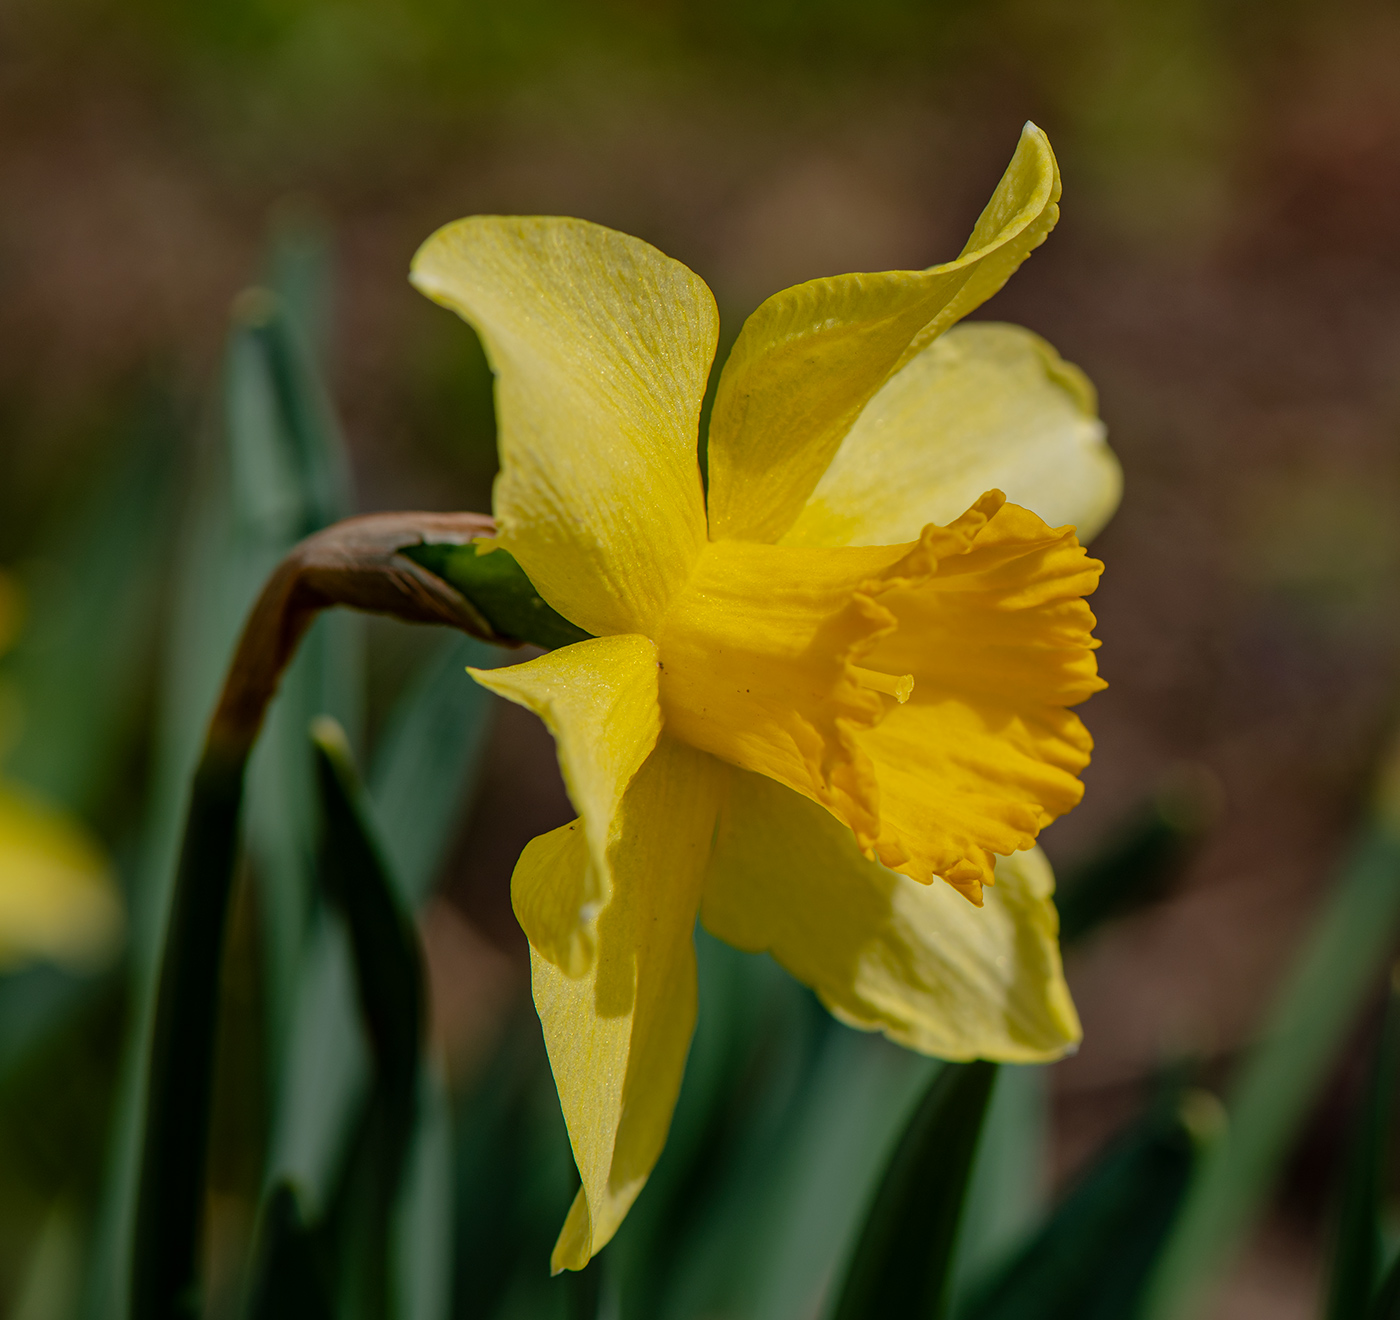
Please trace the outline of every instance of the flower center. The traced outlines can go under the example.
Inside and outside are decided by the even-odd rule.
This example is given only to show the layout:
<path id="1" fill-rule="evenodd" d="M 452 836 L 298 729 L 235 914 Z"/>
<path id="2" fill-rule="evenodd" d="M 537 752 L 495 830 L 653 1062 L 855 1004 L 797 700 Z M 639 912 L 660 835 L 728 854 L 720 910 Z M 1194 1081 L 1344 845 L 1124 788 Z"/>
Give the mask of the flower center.
<path id="1" fill-rule="evenodd" d="M 894 697 L 901 705 L 907 702 L 913 691 L 914 679 L 912 674 L 896 676 L 858 666 L 852 664 L 848 666 L 848 674 L 863 687 Z"/>

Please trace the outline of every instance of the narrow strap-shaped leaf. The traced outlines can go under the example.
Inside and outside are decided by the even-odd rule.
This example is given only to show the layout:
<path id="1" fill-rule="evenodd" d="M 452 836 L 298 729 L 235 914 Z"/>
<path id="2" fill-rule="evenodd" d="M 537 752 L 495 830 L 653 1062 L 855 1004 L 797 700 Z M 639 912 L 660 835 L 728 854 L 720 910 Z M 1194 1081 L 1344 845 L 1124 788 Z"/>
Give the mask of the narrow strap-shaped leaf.
<path id="1" fill-rule="evenodd" d="M 322 853 L 322 880 L 346 920 L 354 955 L 358 995 L 375 1062 L 378 1088 L 393 1103 L 411 1113 L 424 1025 L 424 990 L 422 957 L 414 925 L 384 864 L 342 730 L 329 717 L 314 721 L 313 734 L 325 830 Z"/>
<path id="2" fill-rule="evenodd" d="M 748 964 L 764 973 L 737 989 L 762 1017 L 733 1120 L 732 1156 L 712 1172 L 716 1183 L 707 1204 L 696 1206 L 660 1315 L 688 1320 L 701 1315 L 730 1314 L 750 1320 L 810 1320 L 840 1285 L 842 1272 L 894 1146 L 943 1063 L 898 1047 L 877 1034 L 853 1031 L 834 1021 L 818 1001 L 769 960 Z M 651 1320 L 642 1310 L 625 1320 Z"/>
<path id="3" fill-rule="evenodd" d="M 1187 1315 L 1231 1253 L 1265 1197 L 1306 1113 L 1348 1037 L 1348 1028 L 1394 943 L 1400 918 L 1400 803 L 1396 791 L 1398 762 L 1393 753 L 1383 777 L 1387 795 L 1360 834 L 1344 863 L 1342 873 L 1285 984 L 1262 1039 L 1248 1057 L 1228 1099 L 1229 1125 L 1225 1137 L 1211 1148 L 1196 1170 L 1180 1217 L 1155 1268 L 1145 1315 L 1151 1320 L 1174 1320 Z"/>
<path id="4" fill-rule="evenodd" d="M 568 1320 L 596 1320 L 599 1314 L 601 1295 L 602 1266 L 595 1260 L 582 1270 L 571 1272 L 568 1280 L 569 1298 L 567 1312 Z"/>
<path id="5" fill-rule="evenodd" d="M 126 1320 L 131 1291 L 131 1268 L 144 1135 L 146 1089 L 151 1078 L 152 1039 L 164 937 L 177 880 L 189 784 L 200 758 L 206 727 L 243 618 L 269 565 L 250 562 L 246 546 L 234 536 L 232 524 L 238 520 L 228 471 L 233 455 L 210 450 L 194 480 L 195 494 L 185 512 L 174 568 L 175 586 L 159 689 L 160 702 L 141 848 L 133 869 L 130 953 L 132 1007 L 112 1128 L 111 1145 L 82 1312 L 83 1320 Z"/>
<path id="6" fill-rule="evenodd" d="M 1179 1207 L 1196 1154 L 1197 1141 L 1182 1119 L 1176 1092 L 1160 1102 L 1103 1153 L 1059 1206 L 1038 1234 L 962 1314 L 961 1320 L 1128 1320 L 1135 1315 L 1155 1255 Z"/>
<path id="7" fill-rule="evenodd" d="M 969 1299 L 982 1295 L 989 1280 L 1000 1277 L 1049 1217 L 1049 1068 L 1043 1065 L 1004 1065 L 999 1071 L 969 1181 L 954 1265 L 951 1306 L 953 1315 L 962 1316 Z"/>
<path id="8" fill-rule="evenodd" d="M 144 1131 L 131 1282 L 131 1315 L 142 1320 L 190 1320 L 202 1311 L 195 1283 L 210 1109 L 220 967 L 247 753 L 224 756 L 217 746 L 207 751 L 196 773 L 162 959 L 156 1005 L 144 1118 Z"/>
<path id="9" fill-rule="evenodd" d="M 1400 1320 L 1400 1255 L 1397 1255 L 1384 1276 L 1369 1309 L 1365 1313 L 1365 1320 Z"/>
<path id="10" fill-rule="evenodd" d="M 507 1295 L 524 1278 L 537 1290 L 545 1286 L 567 1288 L 576 1271 L 550 1281 L 543 1266 L 580 1183 L 534 1007 L 526 997 L 506 1019 L 496 1048 L 475 1085 L 462 1096 L 454 1111 L 453 1190 L 453 1317 L 495 1317 L 502 1311 Z"/>
<path id="11" fill-rule="evenodd" d="M 1334 1243 L 1328 1295 L 1327 1320 L 1359 1320 L 1366 1315 L 1381 1268 L 1384 1246 L 1381 1221 L 1382 1184 L 1400 1059 L 1400 993 L 1392 973 L 1392 985 L 1363 1103 L 1356 1119 L 1345 1168 Z"/>
<path id="12" fill-rule="evenodd" d="M 967 1182 L 997 1070 L 993 1063 L 947 1064 L 937 1075 L 905 1129 L 874 1198 L 848 1269 L 832 1320 L 876 1320 L 894 1316 L 938 1320 L 946 1312 L 951 1265 Z"/>
<path id="13" fill-rule="evenodd" d="M 51 1035 L 73 1020 L 100 981 L 76 976 L 47 964 L 38 964 L 4 976 L 0 981 L 0 1091 Z"/>
<path id="14" fill-rule="evenodd" d="M 315 1230 L 304 1222 L 294 1189 L 286 1182 L 278 1182 L 267 1200 L 262 1219 L 258 1256 L 248 1310 L 249 1320 L 334 1320 L 334 1312 L 326 1281 L 320 1247 Z"/>
<path id="15" fill-rule="evenodd" d="M 375 1320 L 390 1314 L 391 1226 L 413 1137 L 424 1018 L 424 982 L 422 956 L 414 925 L 384 864 L 343 732 L 327 717 L 313 723 L 324 826 L 321 875 L 327 891 L 345 918 L 353 951 L 359 1003 L 374 1059 L 374 1086 L 366 1130 L 359 1195 L 363 1209 L 349 1220 L 354 1244 L 342 1246 L 342 1259 L 353 1262 L 356 1281 L 356 1314 Z"/>
<path id="16" fill-rule="evenodd" d="M 261 288 L 246 291 L 234 306 L 238 332 L 246 335 L 259 369 L 267 375 L 265 388 L 283 449 L 283 461 L 290 464 L 294 485 L 288 494 L 294 497 L 296 524 L 290 528 L 293 540 L 345 515 L 351 503 L 348 465 L 330 403 L 292 309 L 276 293 Z"/>
<path id="17" fill-rule="evenodd" d="M 369 777 L 373 813 L 394 879 L 402 885 L 407 901 L 421 904 L 436 879 L 463 806 L 473 791 L 492 724 L 493 695 L 466 675 L 467 667 L 492 668 L 511 653 L 470 638 L 448 637 L 427 660 L 390 713 Z"/>
<path id="18" fill-rule="evenodd" d="M 303 532 L 345 512 L 346 470 L 322 395 L 311 405 L 288 399 L 288 382 L 307 369 L 292 364 L 294 331 L 284 302 L 266 291 L 236 301 L 225 362 L 223 444 L 209 454 L 198 477 L 177 561 L 177 589 L 165 669 L 150 805 L 138 875 L 133 886 L 133 1016 L 113 1134 L 113 1147 L 84 1314 L 86 1320 L 123 1320 L 130 1288 L 122 1260 L 131 1248 L 136 1201 L 142 1146 L 155 1139 L 142 1111 L 149 1059 L 163 1072 L 161 1049 L 152 1047 L 161 930 L 173 928 L 166 909 L 193 876 L 178 864 L 182 804 L 209 716 L 243 615 L 275 562 Z M 294 722 L 302 762 L 299 799 L 308 807 L 313 799 L 304 714 Z M 270 887 L 273 900 L 304 906 L 309 885 Z M 278 921 L 282 936 L 269 942 L 284 953 L 299 942 L 300 922 Z M 197 1215 L 188 1208 L 172 1211 L 172 1222 L 184 1222 L 195 1235 Z M 220 941 L 198 952 L 216 975 Z M 345 667 L 351 649 L 340 644 L 328 669 Z M 208 858 L 210 872 L 234 862 L 232 850 L 225 859 Z M 284 849 L 276 849 L 280 880 L 289 872 Z M 191 1131 L 207 1120 L 207 1114 L 190 1114 Z M 289 819 L 296 805 L 283 802 L 281 816 Z M 314 710 L 326 708 L 325 695 L 316 694 Z M 262 905 L 270 920 L 277 909 L 271 901 Z M 134 1260 L 152 1246 L 134 1248 Z M 217 901 L 216 883 L 207 897 Z"/>
<path id="19" fill-rule="evenodd" d="M 444 1071 L 437 1060 L 425 1060 L 418 1091 L 418 1115 L 400 1196 L 395 1231 L 393 1279 L 391 1285 L 395 1320 L 448 1320 L 452 1309 L 453 1247 L 456 1207 L 454 1201 L 452 1115 Z"/>
<path id="20" fill-rule="evenodd" d="M 146 678 L 174 524 L 172 500 L 178 438 L 169 402 L 153 397 L 131 421 L 131 431 L 84 483 L 77 506 L 47 532 L 36 550 L 34 567 L 25 574 L 26 618 L 12 652 L 5 657 L 6 676 L 20 695 L 26 717 L 14 727 L 15 741 L 5 747 L 5 772 L 48 800 L 78 813 L 89 813 L 128 763 L 122 749 L 133 733 L 131 716 Z"/>
<path id="21" fill-rule="evenodd" d="M 371 784 L 373 815 L 392 879 L 402 887 L 406 901 L 416 905 L 427 896 L 477 772 L 491 723 L 490 694 L 465 675 L 467 665 L 490 666 L 510 653 L 474 640 L 456 635 L 442 639 L 391 711 L 374 760 Z M 354 1015 L 349 954 L 343 923 L 322 920 L 302 954 L 297 1003 L 268 1156 L 269 1186 L 288 1176 L 296 1179 L 308 1208 L 323 1214 L 336 1187 L 352 1132 L 368 1091 L 370 1068 L 361 1031 Z M 451 1247 L 433 1248 L 439 1237 L 450 1243 L 451 1223 L 442 1220 L 441 1206 L 451 1200 L 451 1188 L 444 1190 L 451 1139 L 447 1117 L 439 1114 L 441 1081 L 429 1076 L 420 1091 L 420 1129 L 415 1138 L 415 1169 L 405 1193 L 398 1284 L 400 1311 L 405 1320 L 428 1320 L 442 1314 L 452 1277 Z M 427 1168 L 429 1157 L 444 1167 Z"/>
<path id="22" fill-rule="evenodd" d="M 353 512 L 348 463 L 333 411 L 302 326 L 315 315 L 304 303 L 315 298 L 312 279 L 299 278 L 289 284 L 294 303 L 281 290 L 249 289 L 235 302 L 224 376 L 226 441 L 232 469 L 236 538 L 241 554 L 259 565 L 259 578 L 300 539 Z M 259 895 L 270 1075 L 274 1094 L 281 1092 L 300 974 L 300 960 L 315 906 L 314 858 L 315 776 L 305 728 L 316 714 L 330 713 L 357 738 L 363 715 L 363 623 L 352 616 L 331 614 L 316 619 L 280 684 L 248 769 L 245 836 Z M 284 233 L 270 260 L 284 279 L 300 266 L 308 275 L 315 264 L 310 244 L 302 243 L 300 257 L 289 262 Z"/>

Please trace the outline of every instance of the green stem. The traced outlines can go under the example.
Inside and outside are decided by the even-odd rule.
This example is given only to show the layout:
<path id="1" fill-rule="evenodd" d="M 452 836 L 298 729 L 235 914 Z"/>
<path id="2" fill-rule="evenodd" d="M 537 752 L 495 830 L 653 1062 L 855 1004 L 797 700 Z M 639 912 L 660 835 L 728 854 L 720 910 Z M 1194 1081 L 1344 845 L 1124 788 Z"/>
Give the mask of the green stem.
<path id="1" fill-rule="evenodd" d="M 445 623 L 490 640 L 503 640 L 456 589 L 399 553 L 425 541 L 462 541 L 492 532 L 491 520 L 474 514 L 381 514 L 339 523 L 299 543 L 270 577 L 245 624 L 195 775 L 162 956 L 148 1077 L 132 1266 L 131 1311 L 134 1320 L 190 1320 L 201 1311 L 198 1262 L 224 936 L 238 845 L 238 822 L 248 758 L 281 676 L 316 612 L 336 604 L 392 615 L 411 622 Z"/>
<path id="2" fill-rule="evenodd" d="M 197 1316 L 201 1310 L 196 1281 L 215 1046 L 221 960 L 248 748 L 231 756 L 208 746 L 194 777 L 187 825 L 176 879 L 176 891 L 163 951 L 152 1050 L 134 1251 L 131 1314 L 144 1320 L 174 1320 Z"/>

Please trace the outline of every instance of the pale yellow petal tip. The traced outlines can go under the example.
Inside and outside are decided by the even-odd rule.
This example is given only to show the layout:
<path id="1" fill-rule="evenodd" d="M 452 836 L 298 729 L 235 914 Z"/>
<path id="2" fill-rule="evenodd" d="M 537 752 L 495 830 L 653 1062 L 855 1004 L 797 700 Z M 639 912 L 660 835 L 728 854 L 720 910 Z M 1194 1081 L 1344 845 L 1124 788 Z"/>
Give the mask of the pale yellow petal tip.
<path id="1" fill-rule="evenodd" d="M 337 760 L 348 762 L 354 759 L 348 736 L 340 723 L 332 716 L 323 714 L 315 717 L 310 723 L 309 731 L 312 741 L 327 754 Z"/>
<path id="2" fill-rule="evenodd" d="M 109 864 L 97 844 L 77 821 L 12 789 L 0 785 L 0 965 L 14 966 L 42 958 L 79 970 L 94 970 L 109 962 L 121 945 L 126 922 Z"/>
<path id="3" fill-rule="evenodd" d="M 551 1255 L 550 1268 L 552 1277 L 566 1270 L 577 1271 L 585 1268 L 593 1256 L 591 1217 L 584 1188 L 580 1187 L 572 1204 Z"/>

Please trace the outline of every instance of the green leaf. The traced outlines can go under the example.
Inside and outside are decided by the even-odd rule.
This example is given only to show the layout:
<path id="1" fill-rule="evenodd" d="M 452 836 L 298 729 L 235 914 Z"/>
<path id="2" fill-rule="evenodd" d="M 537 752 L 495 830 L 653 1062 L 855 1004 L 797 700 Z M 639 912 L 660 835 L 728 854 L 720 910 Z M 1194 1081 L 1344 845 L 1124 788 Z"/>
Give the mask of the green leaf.
<path id="1" fill-rule="evenodd" d="M 1057 1208 L 1048 1222 L 996 1279 L 960 1311 L 960 1320 L 1128 1320 L 1136 1314 L 1153 1261 L 1182 1200 L 1199 1142 L 1183 1119 L 1181 1092 L 1173 1087 L 1135 1126 L 1109 1146 Z M 1185 1113 L 1214 1112 L 1213 1103 L 1198 1093 L 1192 1093 Z"/>
<path id="2" fill-rule="evenodd" d="M 142 842 L 131 892 L 129 943 L 132 1006 L 115 1109 L 112 1142 L 95 1232 L 92 1264 L 84 1294 L 84 1320 L 123 1320 L 127 1317 L 148 1062 L 154 1026 L 162 936 L 168 924 L 191 779 L 199 760 L 204 733 L 244 617 L 267 569 L 264 564 L 250 565 L 233 538 L 226 455 L 216 449 L 200 474 L 196 496 L 190 503 L 176 556 L 176 587 L 159 690 L 160 701 Z"/>
<path id="3" fill-rule="evenodd" d="M 1397 1072 L 1400 1068 L 1400 992 L 1393 974 L 1384 1020 L 1376 1046 L 1363 1105 L 1358 1113 L 1346 1161 L 1334 1239 L 1326 1315 L 1329 1320 L 1353 1320 L 1366 1314 L 1385 1255 L 1381 1221 L 1383 1172 L 1387 1162 L 1390 1122 L 1396 1094 Z"/>
<path id="4" fill-rule="evenodd" d="M 84 487 L 75 509 L 46 535 L 33 564 L 24 573 L 27 619 L 14 649 L 3 664 L 22 709 L 18 741 L 5 757 L 4 771 L 50 801 L 89 815 L 110 787 L 135 715 L 141 710 L 140 687 L 147 681 L 157 612 L 173 532 L 172 501 L 176 433 L 168 403 L 153 398 L 132 421 L 130 429 Z"/>
<path id="5" fill-rule="evenodd" d="M 525 996 L 503 1025 L 499 1044 L 477 1081 L 461 1098 L 454 1116 L 454 1171 L 455 1193 L 453 1315 L 463 1320 L 500 1315 L 540 1316 L 567 1313 L 558 1289 L 570 1287 L 564 1278 L 549 1279 L 549 1253 L 578 1186 L 578 1177 L 534 1007 Z"/>
<path id="6" fill-rule="evenodd" d="M 419 1108 L 394 1230 L 393 1313 L 398 1320 L 448 1320 L 452 1301 L 454 1217 L 453 1150 L 450 1100 L 441 1068 L 426 1062 L 420 1077 L 418 1096 Z"/>
<path id="7" fill-rule="evenodd" d="M 422 903 L 436 877 L 464 807 L 474 792 L 492 721 L 491 694 L 470 678 L 466 668 L 489 668 L 501 663 L 508 653 L 470 638 L 453 636 L 445 640 L 423 665 L 390 714 L 371 772 L 372 809 L 392 872 L 410 903 Z"/>
<path id="8" fill-rule="evenodd" d="M 267 264 L 267 284 L 281 299 L 300 343 L 303 357 L 317 371 L 324 369 L 332 319 L 332 237 L 329 226 L 318 209 L 297 198 L 276 206 L 271 223 L 271 241 Z"/>
<path id="9" fill-rule="evenodd" d="M 83 1246 L 78 1217 L 71 1206 L 61 1201 L 52 1206 L 38 1230 L 22 1275 L 17 1283 L 7 1315 L 10 1320 L 55 1320 L 72 1315 L 79 1299 Z"/>
<path id="10" fill-rule="evenodd" d="M 346 488 L 333 423 L 305 356 L 296 347 L 295 311 L 267 291 L 238 300 L 225 365 L 225 427 L 196 476 L 175 560 L 178 577 L 160 688 L 161 704 L 142 849 L 132 893 L 132 1019 L 119 1088 L 110 1158 L 96 1230 L 94 1261 L 84 1298 L 84 1320 L 125 1320 L 127 1305 L 147 1076 L 155 1014 L 162 934 L 169 925 L 186 804 L 203 737 L 241 626 L 261 584 L 290 543 L 334 515 Z M 277 991 L 268 1004 L 277 1031 L 284 1030 L 286 990 L 310 896 L 310 837 L 298 832 L 304 809 L 314 803 L 305 706 L 355 715 L 335 694 L 356 689 L 354 649 L 342 635 L 358 623 L 350 618 L 318 621 L 306 643 L 330 654 L 328 666 L 311 659 L 288 675 L 287 693 L 304 708 L 285 720 L 274 709 L 268 741 L 300 761 L 301 770 L 281 775 L 301 804 L 277 802 L 276 786 L 253 774 L 254 817 L 280 823 L 265 831 L 256 820 L 249 825 L 262 850 L 265 877 L 273 869 L 290 884 L 268 888 L 269 949 L 278 961 Z M 341 1009 L 348 1035 L 357 1030 L 349 1007 Z M 311 682 L 326 672 L 343 674 L 343 682 Z M 265 749 L 262 758 L 286 764 Z"/>
<path id="11" fill-rule="evenodd" d="M 1048 1068 L 1037 1065 L 1003 1065 L 999 1070 L 969 1182 L 954 1266 L 952 1311 L 957 1315 L 968 1298 L 980 1293 L 989 1279 L 997 1276 L 1044 1221 L 1049 1161 Z"/>
<path id="12" fill-rule="evenodd" d="M 713 1218 L 727 1221 L 730 1198 L 743 1202 L 748 1193 L 726 1184 L 741 1163 L 753 1164 L 771 1150 L 771 1139 L 755 1140 L 750 1127 L 761 1108 L 766 1119 L 795 1102 L 799 1079 L 810 1071 L 825 1022 L 817 1018 L 806 993 L 769 959 L 744 954 L 696 927 L 695 939 L 699 988 L 697 1023 L 671 1128 L 661 1158 L 607 1253 L 606 1266 L 623 1320 L 653 1320 L 664 1311 L 666 1297 L 689 1290 L 682 1276 Z M 728 1272 L 731 1282 L 736 1272 L 731 1255 Z"/>
<path id="13" fill-rule="evenodd" d="M 835 1022 L 811 994 L 766 956 L 741 955 L 755 978 L 738 991 L 762 1022 L 727 1118 L 726 1140 L 708 1155 L 708 1185 L 679 1244 L 662 1314 L 669 1320 L 691 1320 L 720 1314 L 740 1320 L 804 1320 L 816 1313 L 858 1229 L 861 1212 L 906 1119 L 940 1064 L 891 1044 L 882 1037 L 853 1031 Z"/>
<path id="14" fill-rule="evenodd" d="M 284 290 L 250 289 L 236 301 L 225 367 L 225 432 L 231 462 L 235 540 L 244 559 L 265 575 L 299 539 L 353 512 L 347 460 L 334 415 L 307 340 L 306 326 L 318 318 L 326 254 L 309 233 L 283 230 L 270 261 L 286 285 Z M 358 740 L 363 720 L 363 621 L 342 611 L 317 618 L 281 681 L 249 766 L 245 836 L 259 892 L 273 1094 L 280 1092 L 304 948 L 315 905 L 314 862 L 315 780 L 305 729 L 317 714 L 331 714 Z"/>
<path id="15" fill-rule="evenodd" d="M 425 1021 L 423 965 L 415 926 L 383 861 L 343 730 L 327 716 L 312 724 L 324 827 L 320 873 L 323 884 L 347 923 L 354 960 L 358 1000 L 374 1058 L 377 1091 L 405 1122 L 410 1119 Z"/>
<path id="16" fill-rule="evenodd" d="M 273 1111 L 265 1171 L 265 1188 L 285 1180 L 296 1185 L 307 1213 L 314 1217 L 325 1213 L 337 1185 L 354 1125 L 367 1093 L 371 1064 L 367 1042 L 356 1011 L 354 970 L 347 932 L 337 914 L 322 907 L 313 918 L 303 956 L 276 1105 Z"/>
<path id="17" fill-rule="evenodd" d="M 248 1311 L 249 1320 L 334 1320 L 334 1311 L 325 1277 L 323 1250 L 315 1230 L 304 1222 L 293 1186 L 280 1181 L 267 1199 L 260 1227 L 258 1258 L 254 1268 Z"/>
<path id="18" fill-rule="evenodd" d="M 1359 832 L 1338 881 L 1288 977 L 1260 1040 L 1247 1057 L 1228 1095 L 1229 1124 L 1225 1137 L 1211 1147 L 1194 1174 L 1180 1218 L 1155 1268 L 1146 1313 L 1148 1320 L 1174 1320 L 1187 1314 L 1230 1256 L 1269 1191 L 1292 1142 L 1347 1038 L 1351 1023 L 1392 947 L 1400 917 L 1400 819 L 1385 808 Z"/>
<path id="19" fill-rule="evenodd" d="M 352 1297 L 356 1314 L 375 1320 L 390 1315 L 392 1226 L 417 1118 L 417 1093 L 425 1014 L 423 959 L 412 919 L 385 867 L 343 731 L 326 716 L 313 725 L 324 827 L 321 872 L 323 883 L 347 923 L 354 959 L 359 1005 L 374 1060 L 374 1081 L 354 1193 L 361 1209 L 350 1215 L 338 1255 L 341 1297 Z"/>
<path id="20" fill-rule="evenodd" d="M 928 1317 L 936 1320 L 946 1314 L 955 1246 L 970 1172 L 998 1066 L 979 1061 L 966 1064 L 948 1064 L 938 1073 L 911 1118 L 889 1162 L 866 1218 L 833 1313 L 833 1320 L 875 1320 L 888 1316 Z"/>
<path id="21" fill-rule="evenodd" d="M 1369 1308 L 1365 1313 L 1365 1320 L 1400 1320 L 1400 1255 L 1397 1255 L 1386 1272 Z"/>
<path id="22" fill-rule="evenodd" d="M 226 424 L 231 435 L 246 427 L 263 433 L 263 442 L 233 447 L 240 458 L 234 469 L 235 488 L 246 482 L 266 538 L 289 535 L 293 542 L 344 515 L 352 503 L 348 465 L 331 405 L 306 339 L 304 325 L 315 313 L 306 308 L 292 308 L 279 291 L 255 288 L 243 292 L 233 305 L 234 330 L 226 373 Z M 266 473 L 277 469 L 284 474 L 282 481 L 267 480 Z"/>
<path id="23" fill-rule="evenodd" d="M 443 640 L 391 710 L 373 767 L 371 812 L 390 872 L 407 902 L 420 904 L 437 874 L 475 780 L 490 729 L 490 695 L 465 674 L 465 666 L 498 664 L 504 652 L 455 635 Z M 343 924 L 324 912 L 315 918 L 302 959 L 281 1090 L 275 1111 L 267 1164 L 269 1184 L 286 1177 L 295 1181 L 308 1207 L 317 1214 L 326 1209 L 339 1177 L 346 1147 L 368 1087 L 369 1058 L 354 1008 L 354 976 Z M 445 1284 L 422 1281 L 413 1287 L 424 1295 Z"/>
<path id="24" fill-rule="evenodd" d="M 408 548 L 402 553 L 450 583 L 478 609 L 499 635 L 551 649 L 588 639 L 590 635 L 559 614 L 542 599 L 515 559 L 500 547 L 484 549 L 474 545 L 427 544 Z"/>
<path id="25" fill-rule="evenodd" d="M 195 776 L 168 931 L 163 950 L 152 1031 L 150 1072 L 140 1122 L 140 1178 L 132 1258 L 131 1313 L 142 1320 L 173 1320 L 198 1314 L 197 1265 L 210 1106 L 221 958 L 237 844 L 237 825 L 242 796 L 244 761 L 228 762 L 212 754 L 204 756 Z"/>
<path id="26" fill-rule="evenodd" d="M 102 978 L 82 978 L 48 965 L 39 964 L 0 977 L 0 1090 L 42 1045 L 76 1016 L 98 985 L 105 984 Z"/>

